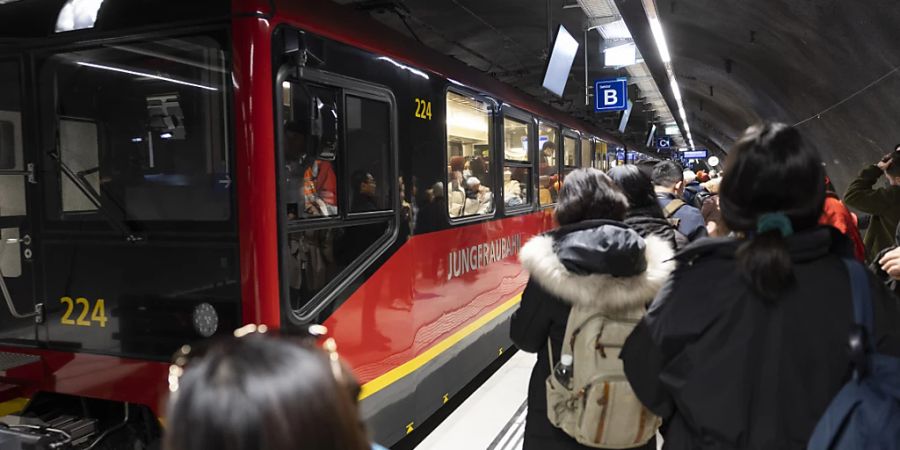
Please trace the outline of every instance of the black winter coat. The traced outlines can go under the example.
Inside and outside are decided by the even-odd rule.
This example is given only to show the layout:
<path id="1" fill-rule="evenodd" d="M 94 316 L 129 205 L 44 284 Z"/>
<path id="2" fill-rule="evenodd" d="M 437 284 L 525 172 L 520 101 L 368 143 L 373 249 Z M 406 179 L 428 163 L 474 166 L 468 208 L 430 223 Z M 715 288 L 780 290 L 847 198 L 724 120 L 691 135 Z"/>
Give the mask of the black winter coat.
<path id="1" fill-rule="evenodd" d="M 648 210 L 637 209 L 629 212 L 628 217 L 624 220 L 625 224 L 634 229 L 640 235 L 645 238 L 650 235 L 657 236 L 670 244 L 676 250 L 686 247 L 690 242 L 687 237 L 678 231 L 668 220 L 663 217 L 655 217 L 654 213 Z M 659 206 L 654 205 L 658 211 Z"/>
<path id="2" fill-rule="evenodd" d="M 850 375 L 850 363 L 846 348 L 853 317 L 849 276 L 840 258 L 854 258 L 845 237 L 832 228 L 819 228 L 787 238 L 797 283 L 777 301 L 767 303 L 748 288 L 736 264 L 735 253 L 742 241 L 713 239 L 694 244 L 677 256 L 679 266 L 653 303 L 647 315 L 630 336 L 621 355 L 629 381 L 642 402 L 667 422 L 663 449 L 675 450 L 716 449 L 803 449 L 822 413 Z M 882 352 L 900 355 L 900 315 L 897 302 L 872 275 L 870 279 L 875 310 L 877 343 Z"/>
<path id="3" fill-rule="evenodd" d="M 665 241 L 652 236 L 645 240 L 622 223 L 606 221 L 590 221 L 562 228 L 531 239 L 521 250 L 520 259 L 530 276 L 520 307 L 513 315 L 510 336 L 519 349 L 528 352 L 537 352 L 538 356 L 529 384 L 524 450 L 586 449 L 562 431 L 554 427 L 547 418 L 545 382 L 550 373 L 550 363 L 547 349 L 549 337 L 555 359 L 560 354 L 569 312 L 572 304 L 581 304 L 613 309 L 643 307 L 652 299 L 673 268 L 673 251 Z M 645 448 L 655 449 L 654 439 Z"/>

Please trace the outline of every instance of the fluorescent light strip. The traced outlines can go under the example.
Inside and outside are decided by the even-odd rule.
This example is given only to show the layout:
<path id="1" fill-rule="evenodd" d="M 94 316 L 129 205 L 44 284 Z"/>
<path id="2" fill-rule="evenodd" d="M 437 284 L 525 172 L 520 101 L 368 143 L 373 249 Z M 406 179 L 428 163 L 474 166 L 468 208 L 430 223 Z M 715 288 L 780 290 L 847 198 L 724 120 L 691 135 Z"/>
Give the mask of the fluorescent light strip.
<path id="1" fill-rule="evenodd" d="M 212 91 L 218 91 L 218 88 L 188 82 L 166 77 L 140 72 L 114 67 L 79 61 L 76 64 L 83 66 L 99 69 L 138 76 L 142 76 L 181 85 L 199 88 Z"/>
<path id="2" fill-rule="evenodd" d="M 658 18 L 654 18 L 650 20 L 651 30 L 655 40 L 659 52 L 663 62 L 667 64 L 671 62 L 671 58 L 661 24 Z"/>

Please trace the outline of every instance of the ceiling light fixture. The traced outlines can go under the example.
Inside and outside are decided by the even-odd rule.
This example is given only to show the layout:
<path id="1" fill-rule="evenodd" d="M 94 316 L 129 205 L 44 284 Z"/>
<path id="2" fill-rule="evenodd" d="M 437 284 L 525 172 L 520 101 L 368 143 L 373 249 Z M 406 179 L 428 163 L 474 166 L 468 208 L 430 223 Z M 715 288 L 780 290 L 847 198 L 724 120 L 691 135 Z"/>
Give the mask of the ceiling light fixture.
<path id="1" fill-rule="evenodd" d="M 93 28 L 96 22 L 99 10 L 104 0 L 68 0 L 61 9 L 57 17 L 55 32 L 59 33 L 77 30 Z"/>
<path id="2" fill-rule="evenodd" d="M 669 79 L 672 92 L 679 110 L 679 114 L 681 118 L 684 131 L 683 137 L 690 143 L 691 148 L 695 148 L 692 138 L 681 91 L 676 78 L 672 64 L 672 61 L 663 29 L 656 6 L 655 0 L 642 0 L 649 21 L 652 34 L 662 61 Z"/>

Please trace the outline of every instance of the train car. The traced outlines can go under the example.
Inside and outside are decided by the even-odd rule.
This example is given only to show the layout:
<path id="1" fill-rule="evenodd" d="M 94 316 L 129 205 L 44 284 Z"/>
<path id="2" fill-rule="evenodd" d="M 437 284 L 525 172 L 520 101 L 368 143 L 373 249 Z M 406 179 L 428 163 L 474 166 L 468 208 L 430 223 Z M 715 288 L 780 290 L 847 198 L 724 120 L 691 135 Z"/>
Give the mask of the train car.
<path id="1" fill-rule="evenodd" d="M 378 442 L 393 444 L 430 416 L 510 346 L 506 326 L 527 280 L 515 256 L 526 239 L 551 227 L 555 195 L 567 172 L 579 166 L 605 167 L 607 158 L 621 142 L 477 71 L 425 48 L 349 9 L 320 0 L 9 0 L 0 2 L 0 283 L 0 410 L 3 439 L 54 448 L 140 448 L 153 446 L 160 436 L 170 357 L 181 345 L 225 334 L 248 322 L 286 330 L 324 322 L 362 383 L 362 408 Z"/>

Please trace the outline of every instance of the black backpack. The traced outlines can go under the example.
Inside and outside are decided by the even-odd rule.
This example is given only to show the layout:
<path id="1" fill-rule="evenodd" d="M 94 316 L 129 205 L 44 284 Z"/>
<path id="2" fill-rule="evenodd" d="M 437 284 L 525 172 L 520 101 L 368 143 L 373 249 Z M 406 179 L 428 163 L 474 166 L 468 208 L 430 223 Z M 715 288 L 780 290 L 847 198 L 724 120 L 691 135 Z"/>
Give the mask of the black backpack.
<path id="1" fill-rule="evenodd" d="M 850 275 L 853 298 L 854 315 L 856 324 L 849 337 L 853 376 L 836 395 L 815 428 L 808 444 L 808 450 L 900 449 L 900 358 L 877 353 L 874 344 L 873 310 L 867 274 L 864 266 L 854 260 L 844 259 Z"/>

